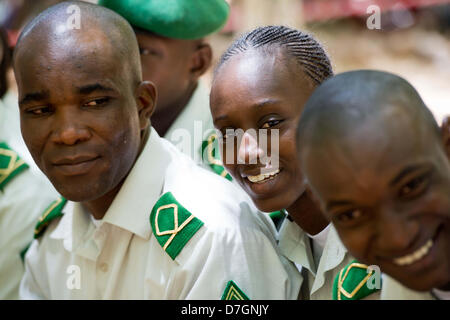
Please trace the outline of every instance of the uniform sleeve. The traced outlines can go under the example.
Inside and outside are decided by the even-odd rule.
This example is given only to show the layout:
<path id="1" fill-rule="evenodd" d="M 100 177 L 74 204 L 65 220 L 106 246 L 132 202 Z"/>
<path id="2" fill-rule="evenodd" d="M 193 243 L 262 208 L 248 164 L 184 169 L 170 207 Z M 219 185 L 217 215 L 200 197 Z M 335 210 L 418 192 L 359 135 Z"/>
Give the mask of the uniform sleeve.
<path id="1" fill-rule="evenodd" d="M 0 272 L 0 299 L 18 299 L 19 284 L 24 273 L 24 265 L 21 256 L 22 251 L 32 243 L 34 229 L 39 217 L 48 205 L 56 198 L 56 194 L 52 189 L 50 185 L 41 179 L 36 178 L 28 169 L 12 179 L 0 193 Z"/>
<path id="2" fill-rule="evenodd" d="M 48 299 L 44 293 L 43 289 L 40 286 L 38 280 L 39 270 L 37 270 L 39 266 L 38 262 L 39 246 L 39 242 L 36 240 L 34 240 L 27 252 L 25 259 L 25 272 L 20 284 L 19 295 L 20 300 L 35 300 Z"/>
<path id="3" fill-rule="evenodd" d="M 300 288 L 301 276 L 294 267 L 280 256 L 274 243 L 273 239 L 269 239 L 259 228 L 241 228 L 237 227 L 208 230 L 207 226 L 203 232 L 193 237 L 177 258 L 178 266 L 174 272 L 168 287 L 169 292 L 168 299 L 209 299 L 213 300 L 247 298 L 252 300 L 265 299 L 296 299 Z"/>

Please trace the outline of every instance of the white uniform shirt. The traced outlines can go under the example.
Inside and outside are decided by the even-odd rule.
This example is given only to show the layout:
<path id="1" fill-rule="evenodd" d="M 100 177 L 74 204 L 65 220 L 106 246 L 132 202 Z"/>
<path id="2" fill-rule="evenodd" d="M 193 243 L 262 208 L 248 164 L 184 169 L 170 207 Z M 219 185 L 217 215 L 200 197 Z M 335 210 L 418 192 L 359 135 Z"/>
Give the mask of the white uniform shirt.
<path id="1" fill-rule="evenodd" d="M 0 102 L 0 140 L 5 142 L 31 167 L 32 171 L 37 171 L 38 169 L 33 160 L 22 138 L 20 127 L 20 113 L 19 111 L 17 94 L 10 90 L 9 89 Z M 41 174 L 39 170 L 39 174 Z"/>
<path id="2" fill-rule="evenodd" d="M 203 167 L 210 169 L 209 165 L 202 162 L 202 143 L 210 133 L 215 132 L 209 105 L 209 92 L 206 85 L 201 81 L 199 81 L 198 85 L 188 103 L 165 134 L 164 137 L 170 141 L 182 152 L 192 158 L 195 162 Z M 187 133 L 189 137 L 184 138 Z"/>
<path id="3" fill-rule="evenodd" d="M 57 198 L 57 194 L 49 182 L 35 176 L 30 169 L 21 172 L 10 181 L 0 193 L 0 300 L 7 299 L 17 299 L 19 292 L 19 285 L 25 270 L 20 254 L 33 240 L 33 232 L 39 217 L 49 204 Z"/>
<path id="4" fill-rule="evenodd" d="M 308 288 L 306 289 L 310 296 L 310 300 L 331 300 L 333 296 L 333 283 L 335 278 L 344 267 L 354 259 L 347 251 L 345 247 L 341 242 L 337 233 L 333 226 L 328 227 L 326 240 L 318 266 L 315 265 L 309 237 L 295 222 L 285 219 L 280 229 L 279 239 L 280 237 L 279 245 L 282 252 L 285 256 L 302 270 L 302 275 L 307 275 L 308 279 L 302 279 L 307 281 Z M 376 292 L 366 297 L 366 299 L 379 299 L 379 292 Z"/>
<path id="5" fill-rule="evenodd" d="M 420 292 L 412 290 L 404 286 L 400 283 L 394 279 L 385 274 L 383 276 L 383 282 L 381 296 L 381 300 L 434 300 L 433 296 L 428 292 Z M 440 299 L 444 299 L 444 297 L 439 297 Z"/>
<path id="6" fill-rule="evenodd" d="M 275 231 L 268 217 L 255 209 L 246 195 L 226 180 L 199 167 L 168 142 L 157 135 L 153 128 L 146 145 L 99 226 L 95 227 L 88 214 L 79 203 L 67 202 L 63 217 L 51 223 L 42 238 L 34 241 L 26 257 L 26 273 L 21 284 L 20 297 L 29 299 L 220 299 L 228 282 L 233 281 L 251 299 L 296 299 L 300 284 L 300 275 L 290 263 L 280 257 L 274 236 Z M 161 195 L 170 190 L 177 201 L 204 224 L 187 243 L 174 260 L 164 251 L 152 232 L 149 220 L 151 210 Z"/>

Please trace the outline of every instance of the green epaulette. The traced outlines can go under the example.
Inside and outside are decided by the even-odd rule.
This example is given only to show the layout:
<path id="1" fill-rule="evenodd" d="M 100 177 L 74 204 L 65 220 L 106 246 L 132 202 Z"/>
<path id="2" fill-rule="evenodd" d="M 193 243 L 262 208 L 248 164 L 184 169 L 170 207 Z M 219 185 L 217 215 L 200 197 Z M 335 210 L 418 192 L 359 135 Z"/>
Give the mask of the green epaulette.
<path id="1" fill-rule="evenodd" d="M 13 151 L 5 142 L 0 142 L 0 190 L 3 190 L 6 185 L 16 176 L 21 172 L 29 167 L 18 155 L 15 151 Z"/>
<path id="2" fill-rule="evenodd" d="M 154 234 L 158 242 L 167 254 L 174 260 L 178 255 L 186 244 L 203 225 L 203 222 L 194 216 L 175 199 L 171 192 L 167 192 L 161 196 L 154 206 L 150 215 L 150 223 Z"/>
<path id="3" fill-rule="evenodd" d="M 35 228 L 34 234 L 34 238 L 37 239 L 44 234 L 45 231 L 50 222 L 55 219 L 62 216 L 63 215 L 62 211 L 67 202 L 66 198 L 61 197 L 60 198 L 50 204 L 46 209 L 40 218 Z"/>
<path id="4" fill-rule="evenodd" d="M 360 300 L 380 290 L 380 288 L 370 288 L 368 285 L 368 280 L 374 275 L 375 271 L 374 269 L 369 272 L 367 265 L 359 263 L 356 259 L 343 268 L 337 276 L 335 277 L 333 285 L 333 300 Z"/>
<path id="5" fill-rule="evenodd" d="M 209 135 L 207 139 L 202 142 L 202 157 L 203 161 L 207 162 L 208 164 L 214 172 L 223 177 L 224 177 L 230 181 L 232 181 L 231 175 L 226 171 L 220 158 L 218 139 L 217 135 L 214 132 Z"/>
<path id="6" fill-rule="evenodd" d="M 250 300 L 244 292 L 237 286 L 235 282 L 229 280 L 221 298 L 221 300 Z"/>

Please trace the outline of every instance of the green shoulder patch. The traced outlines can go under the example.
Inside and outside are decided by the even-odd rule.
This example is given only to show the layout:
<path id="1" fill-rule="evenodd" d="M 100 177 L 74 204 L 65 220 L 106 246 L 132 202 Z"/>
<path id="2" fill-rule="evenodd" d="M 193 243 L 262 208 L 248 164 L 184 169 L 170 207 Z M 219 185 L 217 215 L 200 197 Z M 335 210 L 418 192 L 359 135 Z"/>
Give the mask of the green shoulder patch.
<path id="1" fill-rule="evenodd" d="M 171 258 L 174 260 L 178 255 L 186 244 L 199 229 L 203 226 L 203 222 L 194 216 L 175 199 L 171 192 L 167 192 L 161 196 L 154 206 L 150 215 L 150 223 L 154 234 L 158 242 Z"/>
<path id="2" fill-rule="evenodd" d="M 202 158 L 211 168 L 214 172 L 232 182 L 232 177 L 226 170 L 224 167 L 220 157 L 219 147 L 218 140 L 216 133 L 211 133 L 206 140 L 202 141 Z"/>
<path id="3" fill-rule="evenodd" d="M 368 271 L 368 266 L 360 263 L 356 260 L 354 260 L 343 268 L 337 276 L 335 277 L 333 285 L 333 300 L 360 300 L 381 289 L 375 288 L 371 289 L 367 284 L 369 279 L 375 274 L 375 270 Z"/>
<path id="4" fill-rule="evenodd" d="M 237 286 L 235 282 L 229 280 L 221 298 L 221 300 L 250 300 L 244 292 Z"/>
<path id="5" fill-rule="evenodd" d="M 3 142 L 0 142 L 0 190 L 2 190 L 6 185 L 10 181 L 21 172 L 29 167 L 18 155 L 16 152 L 9 148 L 7 144 Z"/>
<path id="6" fill-rule="evenodd" d="M 54 219 L 62 216 L 63 215 L 62 211 L 67 202 L 66 198 L 61 197 L 60 198 L 53 202 L 48 206 L 39 220 L 35 228 L 34 237 L 36 239 L 37 239 L 41 236 L 42 236 L 50 222 Z"/>

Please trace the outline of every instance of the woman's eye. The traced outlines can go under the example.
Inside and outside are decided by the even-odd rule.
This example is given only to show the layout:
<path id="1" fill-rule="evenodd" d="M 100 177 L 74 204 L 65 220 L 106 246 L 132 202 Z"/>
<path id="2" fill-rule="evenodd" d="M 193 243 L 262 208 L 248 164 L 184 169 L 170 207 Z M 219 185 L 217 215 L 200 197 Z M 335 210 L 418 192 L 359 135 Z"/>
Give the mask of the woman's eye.
<path id="1" fill-rule="evenodd" d="M 406 184 L 400 189 L 399 196 L 402 198 L 409 198 L 414 197 L 419 195 L 425 190 L 428 185 L 428 174 L 415 178 Z"/>
<path id="2" fill-rule="evenodd" d="M 342 213 L 337 216 L 337 220 L 340 222 L 344 223 L 348 222 L 352 222 L 362 217 L 362 211 L 358 209 L 354 209 L 356 210 L 350 210 Z"/>
<path id="3" fill-rule="evenodd" d="M 275 126 L 281 122 L 280 120 L 272 120 L 265 122 L 262 126 L 261 128 L 263 129 L 267 129 L 271 128 Z"/>
<path id="4" fill-rule="evenodd" d="M 85 103 L 84 105 L 90 107 L 100 106 L 105 104 L 111 99 L 107 98 L 99 98 L 97 99 L 91 100 Z"/>

